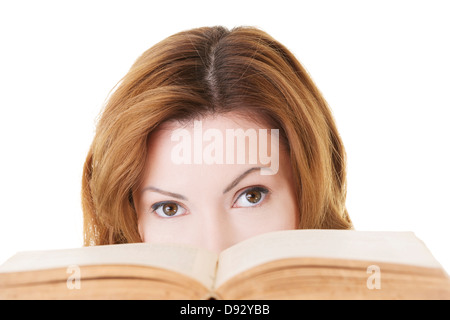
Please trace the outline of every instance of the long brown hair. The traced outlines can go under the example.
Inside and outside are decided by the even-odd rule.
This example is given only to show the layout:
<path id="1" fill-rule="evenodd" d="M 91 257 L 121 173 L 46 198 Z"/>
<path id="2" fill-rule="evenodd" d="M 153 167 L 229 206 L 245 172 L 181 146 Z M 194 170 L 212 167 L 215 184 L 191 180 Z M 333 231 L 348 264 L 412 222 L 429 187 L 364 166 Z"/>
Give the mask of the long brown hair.
<path id="1" fill-rule="evenodd" d="M 346 160 L 344 148 L 331 113 L 326 102 L 306 71 L 293 55 L 285 47 L 263 31 L 250 27 L 240 27 L 229 30 L 221 26 L 198 28 L 178 33 L 169 37 L 155 45 L 140 56 L 109 98 L 97 125 L 96 133 L 85 162 L 82 183 L 82 204 L 84 216 L 84 245 L 95 245 L 134 242 L 140 242 L 136 211 L 133 205 L 132 192 L 137 188 L 144 169 L 148 136 L 162 123 L 169 120 L 187 120 L 211 114 L 238 111 L 259 119 L 264 119 L 280 130 L 281 140 L 289 152 L 293 170 L 298 204 L 299 228 L 347 229 L 352 227 L 345 205 L 346 193 Z"/>

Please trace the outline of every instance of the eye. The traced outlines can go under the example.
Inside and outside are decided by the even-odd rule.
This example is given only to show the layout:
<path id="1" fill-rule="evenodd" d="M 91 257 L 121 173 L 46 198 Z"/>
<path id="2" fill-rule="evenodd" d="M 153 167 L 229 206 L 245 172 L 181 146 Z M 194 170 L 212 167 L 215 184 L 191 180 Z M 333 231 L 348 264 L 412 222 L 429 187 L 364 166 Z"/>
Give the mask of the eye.
<path id="1" fill-rule="evenodd" d="M 186 209 L 177 203 L 175 202 L 171 202 L 168 201 L 164 202 L 160 202 L 153 205 L 152 206 L 153 211 L 151 211 L 157 214 L 157 215 L 163 218 L 169 218 L 182 215 L 186 213 Z"/>
<path id="2" fill-rule="evenodd" d="M 242 192 L 234 203 L 233 206 L 234 207 L 240 208 L 245 207 L 251 207 L 256 206 L 263 202 L 265 198 L 269 192 L 266 188 L 260 187 L 253 187 L 247 189 L 243 192 Z"/>

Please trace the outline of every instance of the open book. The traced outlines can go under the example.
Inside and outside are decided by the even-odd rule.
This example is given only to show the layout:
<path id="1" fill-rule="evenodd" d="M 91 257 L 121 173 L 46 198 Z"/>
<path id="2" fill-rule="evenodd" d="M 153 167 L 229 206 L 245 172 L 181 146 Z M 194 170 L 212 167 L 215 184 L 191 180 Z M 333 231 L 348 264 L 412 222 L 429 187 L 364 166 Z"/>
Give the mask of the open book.
<path id="1" fill-rule="evenodd" d="M 372 232 L 337 230 L 293 230 L 268 233 L 251 238 L 226 249 L 219 255 L 197 248 L 172 244 L 149 244 L 141 243 L 87 247 L 63 250 L 25 252 L 16 254 L 0 267 L 0 299 L 319 299 L 450 299 L 450 281 L 448 276 L 423 243 L 410 232 Z"/>

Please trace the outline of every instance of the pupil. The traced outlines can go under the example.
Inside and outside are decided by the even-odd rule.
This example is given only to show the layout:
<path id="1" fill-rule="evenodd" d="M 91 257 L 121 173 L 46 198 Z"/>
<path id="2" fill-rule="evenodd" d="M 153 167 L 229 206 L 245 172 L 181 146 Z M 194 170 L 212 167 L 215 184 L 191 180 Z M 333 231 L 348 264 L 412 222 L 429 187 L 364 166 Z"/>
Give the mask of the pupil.
<path id="1" fill-rule="evenodd" d="M 257 191 L 249 191 L 251 192 L 247 192 L 246 197 L 247 200 L 252 203 L 258 203 L 260 201 L 261 197 L 261 192 Z"/>
<path id="2" fill-rule="evenodd" d="M 164 214 L 166 214 L 168 216 L 172 216 L 176 214 L 177 212 L 177 205 L 175 204 L 164 204 L 163 209 Z"/>

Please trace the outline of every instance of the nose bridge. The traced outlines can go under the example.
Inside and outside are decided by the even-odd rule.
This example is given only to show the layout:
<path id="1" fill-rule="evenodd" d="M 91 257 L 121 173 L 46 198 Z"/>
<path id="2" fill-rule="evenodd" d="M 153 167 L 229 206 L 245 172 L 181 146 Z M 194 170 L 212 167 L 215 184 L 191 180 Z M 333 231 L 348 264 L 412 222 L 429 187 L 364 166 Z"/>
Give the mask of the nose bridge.
<path id="1" fill-rule="evenodd" d="M 222 208 L 216 206 L 209 208 L 204 208 L 202 215 L 202 221 L 200 230 L 201 234 L 200 238 L 203 247 L 215 252 L 219 252 L 229 246 L 232 241 L 233 235 L 233 231 L 229 222 L 229 219 L 227 219 L 227 212 Z"/>

